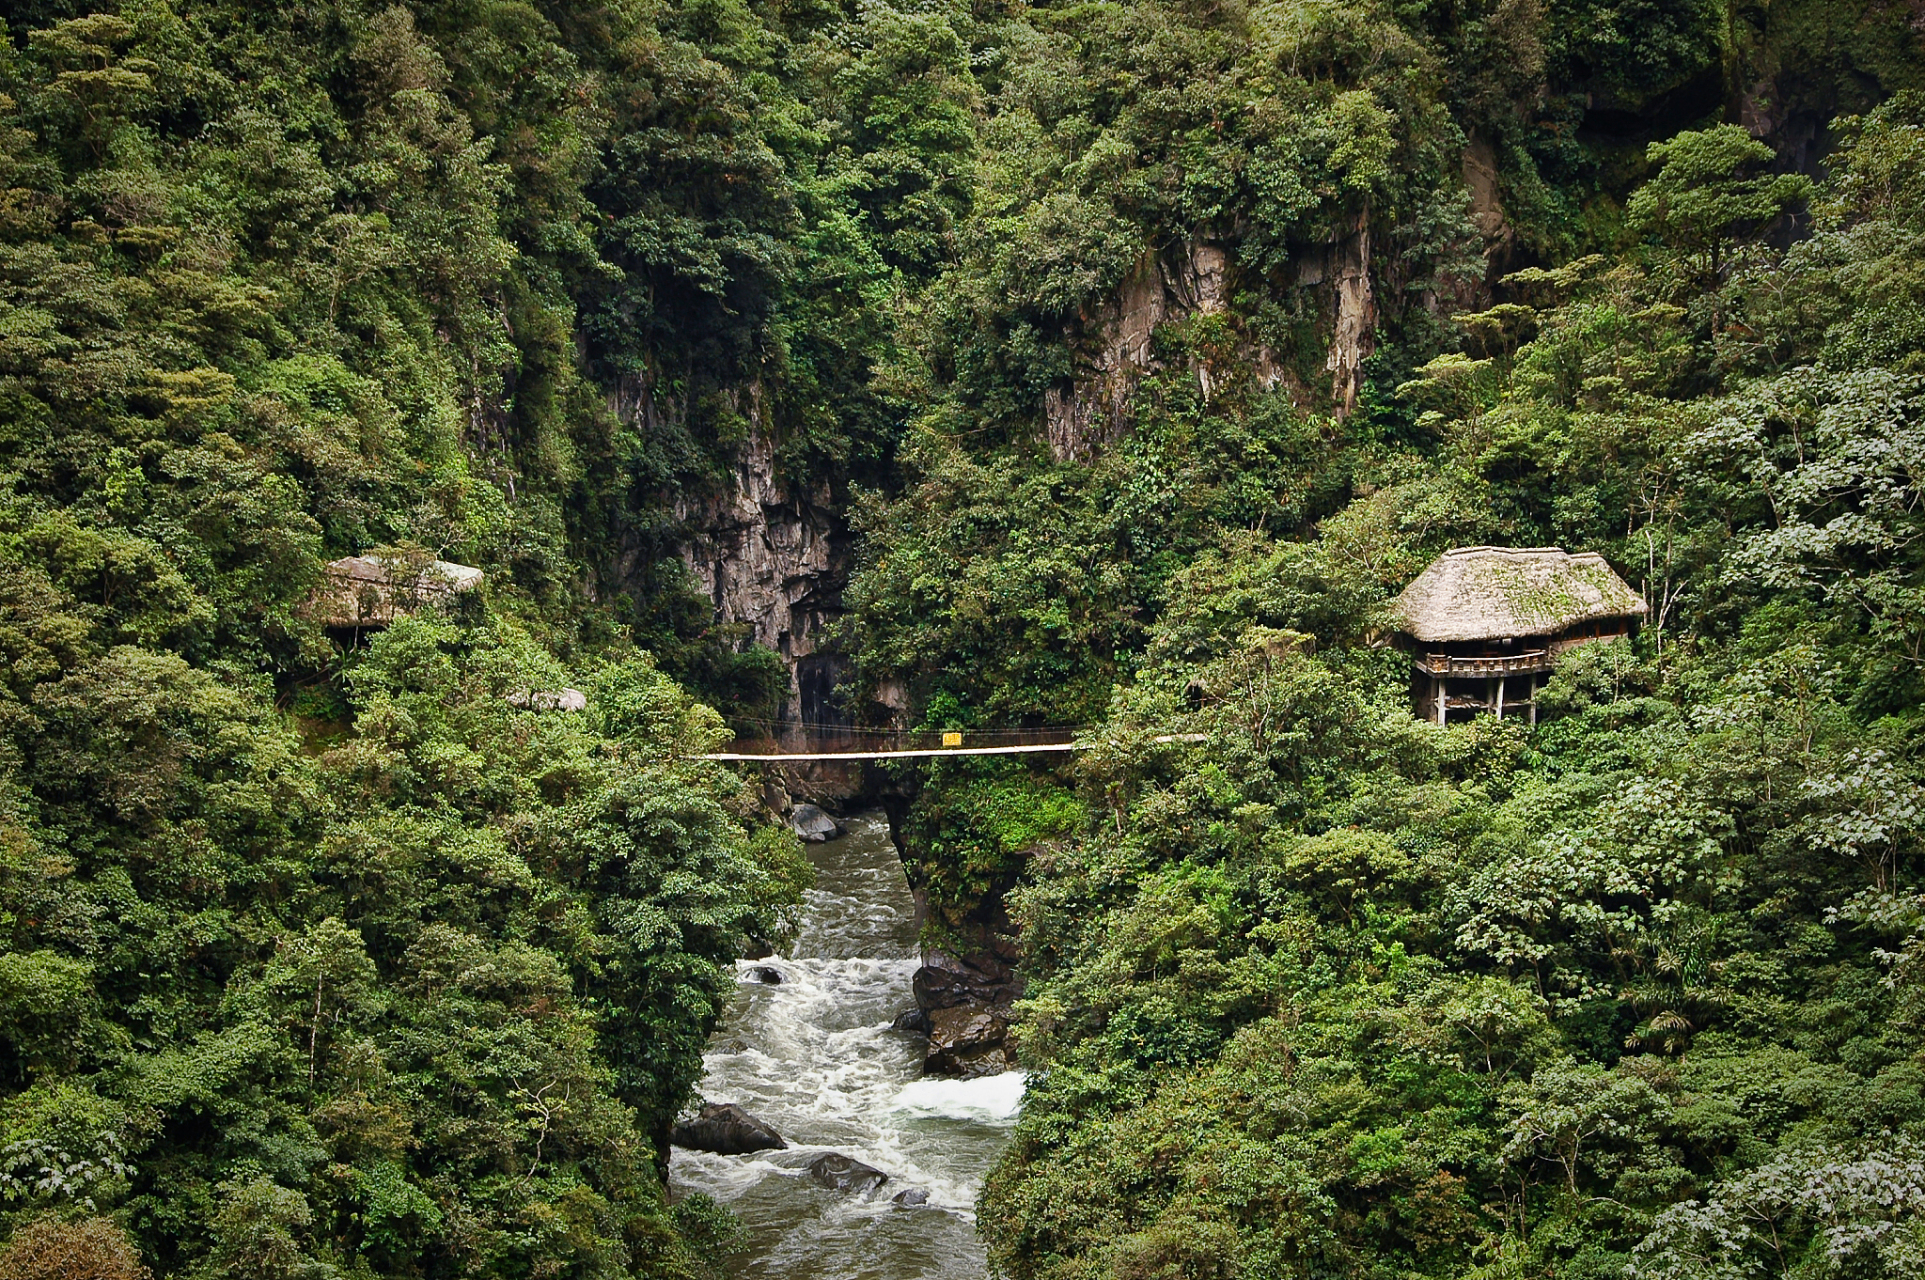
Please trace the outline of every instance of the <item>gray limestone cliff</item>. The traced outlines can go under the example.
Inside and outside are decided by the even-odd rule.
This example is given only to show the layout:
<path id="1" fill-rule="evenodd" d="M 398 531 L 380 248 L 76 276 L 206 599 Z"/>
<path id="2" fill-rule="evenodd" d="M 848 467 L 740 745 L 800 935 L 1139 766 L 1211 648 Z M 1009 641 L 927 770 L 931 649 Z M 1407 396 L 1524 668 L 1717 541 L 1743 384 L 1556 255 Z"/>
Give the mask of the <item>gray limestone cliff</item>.
<path id="1" fill-rule="evenodd" d="M 1087 459 L 1118 439 L 1127 428 L 1132 397 L 1143 379 L 1166 368 L 1153 340 L 1158 326 L 1231 311 L 1238 283 L 1234 256 L 1226 245 L 1198 239 L 1161 253 L 1146 253 L 1132 272 L 1100 305 L 1080 317 L 1070 336 L 1075 358 L 1074 375 L 1045 392 L 1042 407 L 1044 435 L 1053 457 L 1060 461 Z M 1327 340 L 1325 368 L 1330 377 L 1328 403 L 1343 415 L 1355 410 L 1363 383 L 1363 363 L 1373 349 L 1378 310 L 1371 268 L 1371 236 L 1367 212 L 1358 214 L 1349 230 L 1326 244 L 1308 247 L 1296 261 L 1292 288 L 1310 293 L 1320 332 Z M 1293 396 L 1309 404 L 1323 397 L 1303 383 L 1279 354 L 1258 341 L 1244 341 L 1237 352 L 1244 370 L 1264 390 L 1289 382 Z M 1205 399 L 1213 395 L 1218 374 L 1202 361 L 1189 364 Z M 1495 172 L 1486 183 L 1494 205 Z"/>
<path id="2" fill-rule="evenodd" d="M 840 611 L 841 591 L 848 572 L 848 534 L 828 484 L 820 480 L 798 487 L 777 475 L 775 449 L 765 429 L 757 422 L 742 445 L 725 489 L 702 498 L 678 497 L 674 513 L 687 530 L 681 556 L 700 588 L 713 602 L 719 621 L 745 624 L 752 641 L 778 652 L 790 668 L 791 686 L 783 720 L 808 724 L 834 723 L 831 697 L 838 661 L 827 649 L 828 633 Z"/>
<path id="3" fill-rule="evenodd" d="M 1226 311 L 1230 301 L 1230 256 L 1224 246 L 1195 242 L 1169 254 L 1145 254 L 1131 274 L 1095 312 L 1084 317 L 1077 346 L 1078 366 L 1074 378 L 1045 392 L 1043 411 L 1046 437 L 1053 456 L 1060 460 L 1083 459 L 1120 436 L 1127 421 L 1131 396 L 1142 377 L 1161 368 L 1152 345 L 1156 328 L 1166 322 Z"/>
<path id="4" fill-rule="evenodd" d="M 715 622 L 736 628 L 742 638 L 780 654 L 789 672 L 789 688 L 778 715 L 785 726 L 840 723 L 831 695 L 840 668 L 830 642 L 850 564 L 850 532 L 830 480 L 815 475 L 800 484 L 783 474 L 761 387 L 752 383 L 728 393 L 729 408 L 748 427 L 723 460 L 719 475 L 665 494 L 673 524 L 666 530 L 636 531 L 608 571 L 615 585 L 644 580 L 643 558 L 659 546 L 680 559 L 695 587 L 711 602 Z M 657 394 L 646 376 L 625 378 L 610 392 L 609 408 L 620 419 L 646 433 L 666 430 L 683 408 Z M 666 532 L 668 546 L 649 540 Z"/>

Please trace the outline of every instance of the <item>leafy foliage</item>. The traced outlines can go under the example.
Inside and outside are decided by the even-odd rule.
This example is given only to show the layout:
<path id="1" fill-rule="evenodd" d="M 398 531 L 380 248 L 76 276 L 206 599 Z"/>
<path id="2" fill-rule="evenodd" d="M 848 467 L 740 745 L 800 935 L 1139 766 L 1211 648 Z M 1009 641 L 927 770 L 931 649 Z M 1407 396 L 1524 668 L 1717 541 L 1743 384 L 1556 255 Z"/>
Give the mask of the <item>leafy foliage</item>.
<path id="1" fill-rule="evenodd" d="M 701 1274 L 732 1238 L 711 1205 L 668 1206 L 661 1177 L 668 1129 L 700 1071 L 700 1050 L 748 936 L 781 937 L 807 868 L 730 775 L 689 761 L 727 732 L 630 638 L 657 639 L 679 673 L 752 702 L 770 666 L 639 573 L 645 609 L 598 606 L 594 583 L 623 557 L 623 535 L 708 464 L 643 457 L 609 403 L 621 363 L 693 364 L 745 332 L 724 298 L 762 287 L 792 225 L 791 177 L 761 143 L 740 151 L 750 68 L 721 60 L 729 37 L 690 14 L 632 6 L 181 5 L 16 6 L 0 54 L 0 686 L 0 1182 L 9 1274 L 230 1276 Z M 487 596 L 400 622 L 368 642 L 326 633 L 304 608 L 329 558 L 371 550 L 482 566 Z M 657 310 L 617 349 L 598 345 L 597 314 L 650 290 Z M 572 684 L 590 691 L 590 712 L 546 715 L 531 694 Z M 632 208 L 617 189 L 646 159 L 675 173 Z"/>
<path id="2" fill-rule="evenodd" d="M 1035 967 L 1017 1031 L 1034 1076 L 1021 1125 L 983 1200 L 992 1257 L 1011 1275 L 1908 1275 L 1918 1267 L 1917 1145 L 1925 1127 L 1916 996 L 1920 673 L 1913 648 L 1916 388 L 1902 368 L 1824 353 L 1835 318 L 1872 301 L 1912 212 L 1852 193 L 1913 180 L 1890 166 L 1915 128 L 1904 97 L 1869 115 L 1817 201 L 1826 222 L 1813 241 L 1774 251 L 1753 239 L 1781 197 L 1748 178 L 1711 219 L 1651 214 L 1643 245 L 1514 279 L 1523 301 L 1460 317 L 1476 352 L 1434 361 L 1403 389 L 1440 443 L 1424 458 L 1362 449 L 1354 474 L 1388 479 L 1296 540 L 1240 532 L 1172 575 L 1145 643 L 1074 770 L 1089 825 L 1026 865 L 1009 897 Z M 1572 652 L 1539 698 L 1540 721 L 1439 726 L 1411 718 L 1402 658 L 1364 645 L 1384 593 L 1438 550 L 1479 530 L 1601 549 L 1641 586 L 1652 612 L 1641 636 Z M 1680 209 L 1678 158 L 1754 151 L 1716 129 L 1671 140 L 1629 210 Z M 1839 311 L 1785 305 L 1789 296 L 1861 288 Z"/>
<path id="3" fill-rule="evenodd" d="M 745 458 L 852 521 L 848 695 L 935 728 L 1090 724 L 1076 769 L 947 768 L 906 783 L 912 864 L 940 928 L 1006 896 L 1030 952 L 1027 1115 L 982 1207 L 994 1258 L 1011 1276 L 1596 1275 L 1775 1268 L 1817 1275 L 1916 1271 L 1925 936 L 1918 877 L 1925 98 L 1906 7 L 1804 0 L 1753 8 L 1640 0 L 774 5 L 732 0 L 43 4 L 12 5 L 0 51 L 0 1209 L 0 1272 L 194 1276 L 700 1275 L 732 1242 L 726 1214 L 663 1197 L 659 1155 L 741 946 L 787 928 L 807 867 L 731 775 L 692 762 L 734 715 L 764 715 L 790 677 L 692 589 L 679 544 Z M 1601 550 L 1651 605 L 1641 637 L 1572 654 L 1539 700 L 1539 726 L 1420 724 L 1382 632 L 1386 597 L 1446 545 L 1514 540 Z M 329 634 L 304 609 L 328 559 L 368 551 L 482 567 L 485 590 L 361 640 Z M 1330 381 L 1335 330 L 1366 376 L 1355 413 Z M 1821 137 L 1829 171 L 1754 136 Z M 536 691 L 585 689 L 586 714 L 542 713 Z"/>

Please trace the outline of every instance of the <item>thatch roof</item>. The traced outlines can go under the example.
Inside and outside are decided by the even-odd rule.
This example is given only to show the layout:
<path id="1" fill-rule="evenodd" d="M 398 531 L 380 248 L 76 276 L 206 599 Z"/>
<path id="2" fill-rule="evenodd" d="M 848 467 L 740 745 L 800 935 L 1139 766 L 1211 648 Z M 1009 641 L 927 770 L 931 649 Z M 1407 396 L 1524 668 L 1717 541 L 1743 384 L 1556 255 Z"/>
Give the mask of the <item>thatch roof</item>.
<path id="1" fill-rule="evenodd" d="M 1400 595 L 1394 607 L 1403 630 L 1421 642 L 1445 643 L 1555 635 L 1578 623 L 1609 618 L 1637 618 L 1647 612 L 1645 602 L 1595 553 L 1568 554 L 1557 548 L 1516 549 L 1480 546 L 1453 549 L 1436 558 Z"/>
<path id="2" fill-rule="evenodd" d="M 456 594 L 475 590 L 485 576 L 481 569 L 438 560 L 412 562 L 376 556 L 342 557 L 326 565 L 326 581 L 310 605 L 310 615 L 326 627 L 381 628 L 421 607 L 450 599 Z"/>

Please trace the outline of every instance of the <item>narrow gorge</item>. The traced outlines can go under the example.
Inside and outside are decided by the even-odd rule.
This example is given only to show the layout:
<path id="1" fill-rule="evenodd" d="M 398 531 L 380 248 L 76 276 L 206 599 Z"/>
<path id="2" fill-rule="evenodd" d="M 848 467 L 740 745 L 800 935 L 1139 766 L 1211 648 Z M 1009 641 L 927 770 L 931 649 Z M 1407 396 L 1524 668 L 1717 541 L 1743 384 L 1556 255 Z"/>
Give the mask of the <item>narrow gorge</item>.
<path id="1" fill-rule="evenodd" d="M 0 1280 L 1755 1280 L 1914 1280 L 1925 1265 L 1925 0 L 93 0 L 0 5 Z"/>
<path id="2" fill-rule="evenodd" d="M 973 1227 L 980 1185 L 1018 1113 L 1024 1077 L 1014 1069 L 954 1078 L 936 1061 L 926 1074 L 924 1037 L 914 1026 L 920 963 L 917 915 L 884 814 L 870 811 L 848 819 L 846 835 L 810 847 L 817 883 L 805 899 L 802 929 L 783 953 L 738 963 L 739 992 L 709 1045 L 699 1090 L 705 1101 L 734 1104 L 774 1129 L 786 1146 L 743 1154 L 707 1153 L 677 1148 L 670 1162 L 671 1188 L 710 1195 L 741 1218 L 749 1235 L 733 1275 L 814 1280 L 976 1280 L 987 1265 Z"/>

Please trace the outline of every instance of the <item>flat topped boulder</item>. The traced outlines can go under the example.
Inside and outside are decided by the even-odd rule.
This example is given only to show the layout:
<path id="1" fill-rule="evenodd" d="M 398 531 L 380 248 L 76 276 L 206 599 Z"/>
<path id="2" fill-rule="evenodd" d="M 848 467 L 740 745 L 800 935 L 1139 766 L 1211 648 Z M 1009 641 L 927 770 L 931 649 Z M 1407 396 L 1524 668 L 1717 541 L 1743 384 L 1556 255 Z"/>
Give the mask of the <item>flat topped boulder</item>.
<path id="1" fill-rule="evenodd" d="M 381 628 L 428 605 L 446 602 L 458 594 L 476 590 L 485 576 L 481 569 L 439 560 L 417 561 L 385 556 L 354 556 L 332 561 L 325 567 L 325 580 L 310 604 L 309 615 L 325 627 L 366 629 Z"/>
<path id="2" fill-rule="evenodd" d="M 695 1118 L 681 1122 L 674 1127 L 670 1140 L 673 1145 L 689 1149 L 721 1154 L 745 1154 L 763 1150 L 786 1150 L 787 1144 L 774 1129 L 734 1104 L 705 1104 Z"/>
<path id="3" fill-rule="evenodd" d="M 505 696 L 505 701 L 515 708 L 542 712 L 580 712 L 587 708 L 587 695 L 579 690 L 565 687 L 557 690 L 520 690 L 511 692 Z"/>
<path id="4" fill-rule="evenodd" d="M 1453 549 L 1439 556 L 1401 593 L 1394 606 L 1401 630 L 1422 643 L 1445 644 L 1558 635 L 1579 624 L 1610 619 L 1638 619 L 1648 611 L 1645 603 L 1596 552 L 1567 553 L 1558 548 L 1505 548 L 1480 546 Z"/>
<path id="5" fill-rule="evenodd" d="M 1017 1064 L 1007 1042 L 1009 1024 L 1002 1011 L 969 1006 L 936 1009 L 928 1013 L 928 1043 L 924 1069 L 926 1075 L 968 1078 L 998 1074 L 1015 1068 Z"/>

